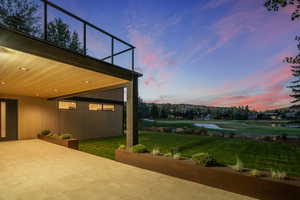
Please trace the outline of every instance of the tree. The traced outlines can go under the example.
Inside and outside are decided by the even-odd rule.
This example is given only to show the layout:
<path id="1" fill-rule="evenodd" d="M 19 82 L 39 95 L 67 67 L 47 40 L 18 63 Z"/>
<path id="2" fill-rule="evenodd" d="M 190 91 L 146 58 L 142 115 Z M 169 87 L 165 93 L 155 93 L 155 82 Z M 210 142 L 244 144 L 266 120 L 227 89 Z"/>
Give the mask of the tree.
<path id="1" fill-rule="evenodd" d="M 77 32 L 73 32 L 72 34 L 71 41 L 69 47 L 70 49 L 76 51 L 74 52 L 82 53 L 84 52 L 82 46 L 81 48 L 81 43 L 80 43 L 78 34 Z"/>
<path id="2" fill-rule="evenodd" d="M 83 50 L 81 42 L 79 40 L 78 34 L 76 31 L 72 32 L 67 24 L 63 22 L 64 21 L 60 18 L 55 18 L 53 21 L 48 24 L 48 36 L 47 34 L 48 41 L 52 42 L 60 47 L 72 50 L 79 53 L 83 53 Z"/>
<path id="3" fill-rule="evenodd" d="M 292 91 L 292 95 L 289 95 L 295 99 L 291 102 L 293 103 L 297 106 L 295 107 L 299 107 L 298 102 L 300 102 L 300 62 L 299 57 L 300 59 L 300 53 L 297 56 L 289 58 L 287 58 L 288 62 L 294 64 L 290 67 L 292 67 L 292 71 L 294 78 L 294 80 L 292 81 L 290 86 L 288 86 Z M 297 45 L 299 52 L 300 52 L 300 39 L 297 35 L 296 40 L 298 41 L 298 45 Z"/>
<path id="4" fill-rule="evenodd" d="M 146 103 L 144 103 L 142 99 L 139 96 L 138 99 L 138 119 L 149 118 L 151 115 L 150 110 Z"/>
<path id="5" fill-rule="evenodd" d="M 158 119 L 159 117 L 159 111 L 158 107 L 154 102 L 152 105 L 151 111 L 151 115 L 153 119 Z"/>
<path id="6" fill-rule="evenodd" d="M 291 19 L 294 20 L 300 17 L 299 8 L 300 10 L 300 0 L 266 0 L 264 4 L 264 5 L 268 10 L 269 11 L 277 11 L 281 8 L 283 8 L 289 6 L 293 6 L 294 9 L 291 14 Z"/>
<path id="7" fill-rule="evenodd" d="M 40 18 L 37 13 L 39 6 L 31 0 L 0 0 L 0 24 L 8 28 L 9 28 L 35 36 L 36 36 L 40 35 L 40 24 L 39 22 Z"/>
<path id="8" fill-rule="evenodd" d="M 292 94 L 290 96 L 294 98 L 294 100 L 290 103 L 294 103 L 294 107 L 300 107 L 300 104 L 298 104 L 300 101 L 300 37 L 298 36 L 297 35 L 295 39 L 298 43 L 297 47 L 299 51 L 298 55 L 297 55 L 293 57 L 287 57 L 284 61 L 291 64 L 292 71 L 294 78 L 294 80 L 292 81 L 290 86 L 287 87 L 292 90 Z M 300 7 L 300 0 L 266 0 L 264 6 L 270 11 L 277 11 L 281 8 L 283 8 L 287 6 L 292 6 L 293 10 L 291 14 L 291 20 L 299 19 L 300 15 L 299 11 Z"/>

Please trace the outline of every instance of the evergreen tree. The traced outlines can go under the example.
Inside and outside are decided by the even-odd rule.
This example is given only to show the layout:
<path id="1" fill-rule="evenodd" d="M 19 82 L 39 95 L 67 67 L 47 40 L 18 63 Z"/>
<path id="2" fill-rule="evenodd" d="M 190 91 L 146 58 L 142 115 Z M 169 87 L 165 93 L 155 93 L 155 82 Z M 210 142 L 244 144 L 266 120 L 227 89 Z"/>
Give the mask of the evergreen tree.
<path id="1" fill-rule="evenodd" d="M 159 117 L 159 112 L 158 107 L 154 102 L 152 105 L 151 111 L 151 115 L 153 119 L 158 119 Z"/>
<path id="2" fill-rule="evenodd" d="M 55 18 L 53 21 L 48 24 L 48 33 L 47 37 L 49 41 L 59 46 L 60 47 L 72 50 L 78 53 L 83 53 L 83 49 L 80 41 L 79 40 L 78 34 L 76 31 L 72 32 L 67 24 L 63 22 L 61 18 Z"/>
<path id="3" fill-rule="evenodd" d="M 288 86 L 292 91 L 292 95 L 289 95 L 295 99 L 291 102 L 294 103 L 295 108 L 296 107 L 300 107 L 300 103 L 299 105 L 300 99 L 300 36 L 299 38 L 297 35 L 296 40 L 298 43 L 297 47 L 299 51 L 299 53 L 298 55 L 294 57 L 286 58 L 286 61 L 291 64 L 292 64 L 292 71 L 294 78 L 294 80 L 292 81 L 290 86 Z"/>
<path id="4" fill-rule="evenodd" d="M 81 43 L 80 43 L 78 34 L 77 32 L 73 32 L 72 35 L 70 45 L 69 47 L 70 49 L 75 51 L 76 52 L 83 54 L 84 52 L 82 46 L 81 48 Z"/>
<path id="5" fill-rule="evenodd" d="M 142 99 L 139 96 L 138 101 L 138 118 L 141 119 L 145 118 L 149 118 L 151 114 L 150 113 L 149 108 L 146 103 L 144 103 Z"/>
<path id="6" fill-rule="evenodd" d="M 300 7 L 300 0 L 265 0 L 264 6 L 269 10 L 267 11 L 277 11 L 281 8 L 283 8 L 289 6 L 293 6 L 294 8 L 294 9 L 291 14 L 291 19 L 294 20 L 300 17 L 299 9 Z"/>
<path id="7" fill-rule="evenodd" d="M 162 108 L 160 114 L 160 118 L 164 119 L 168 118 L 168 111 L 165 105 L 162 105 Z"/>
<path id="8" fill-rule="evenodd" d="M 40 34 L 40 24 L 39 22 L 40 18 L 37 13 L 39 6 L 31 0 L 0 0 L 0 24 L 8 28 L 9 28 L 35 36 L 39 36 Z"/>
<path id="9" fill-rule="evenodd" d="M 294 104 L 294 107 L 300 107 L 300 103 L 299 105 L 300 99 L 300 37 L 296 35 L 296 40 L 298 43 L 297 48 L 298 46 L 299 54 L 294 57 L 287 57 L 285 61 L 288 63 L 292 64 L 291 68 L 293 73 L 294 79 L 289 87 L 292 91 L 292 93 L 293 94 L 289 95 L 295 99 L 291 102 Z M 292 6 L 294 10 L 292 11 L 291 16 L 291 20 L 299 19 L 300 15 L 299 11 L 300 5 L 300 0 L 266 0 L 264 6 L 270 11 L 277 11 L 281 8 L 283 8 L 287 6 Z"/>

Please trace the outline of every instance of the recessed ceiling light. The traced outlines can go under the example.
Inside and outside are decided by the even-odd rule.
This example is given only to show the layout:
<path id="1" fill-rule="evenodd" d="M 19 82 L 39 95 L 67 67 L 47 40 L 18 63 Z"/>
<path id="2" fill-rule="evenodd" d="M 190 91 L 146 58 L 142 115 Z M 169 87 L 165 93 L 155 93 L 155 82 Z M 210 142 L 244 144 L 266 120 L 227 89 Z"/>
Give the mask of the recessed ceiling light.
<path id="1" fill-rule="evenodd" d="M 89 83 L 91 83 L 87 80 L 83 82 L 87 84 Z"/>
<path id="2" fill-rule="evenodd" d="M 0 82 L 1 85 L 5 85 L 7 83 L 3 81 Z"/>
<path id="3" fill-rule="evenodd" d="M 58 90 L 56 89 L 52 90 L 55 92 L 58 92 Z"/>
<path id="4" fill-rule="evenodd" d="M 24 67 L 20 67 L 17 69 L 24 71 L 29 71 L 29 69 Z"/>

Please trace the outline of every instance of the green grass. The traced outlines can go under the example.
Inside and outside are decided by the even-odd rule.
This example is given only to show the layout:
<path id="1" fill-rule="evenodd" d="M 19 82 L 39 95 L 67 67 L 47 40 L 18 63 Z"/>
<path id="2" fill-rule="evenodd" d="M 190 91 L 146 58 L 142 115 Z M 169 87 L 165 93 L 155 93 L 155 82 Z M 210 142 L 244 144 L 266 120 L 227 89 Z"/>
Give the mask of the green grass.
<path id="1" fill-rule="evenodd" d="M 231 165 L 235 163 L 236 154 L 238 155 L 243 162 L 246 168 L 265 170 L 275 169 L 279 169 L 288 173 L 289 175 L 300 176 L 300 148 L 284 144 L 273 142 L 261 142 L 246 140 L 234 139 L 230 139 L 219 137 L 208 137 L 168 133 L 140 132 L 140 143 L 146 145 L 149 150 L 153 150 L 153 147 L 158 146 L 163 153 L 167 153 L 172 148 L 177 148 L 183 156 L 190 157 L 194 154 L 200 152 L 208 152 L 214 155 L 219 162 L 227 165 Z M 88 140 L 80 141 L 79 148 L 82 151 L 111 159 L 114 159 L 114 151 L 121 144 L 125 143 L 125 137 L 115 137 L 113 138 Z"/>
<path id="2" fill-rule="evenodd" d="M 121 137 L 115 137 L 99 139 L 83 140 L 82 139 L 79 143 L 79 150 L 85 152 L 95 155 L 108 158 L 110 159 L 114 159 L 114 152 L 121 144 L 125 144 L 125 137 L 119 136 Z"/>
<path id="3" fill-rule="evenodd" d="M 152 127 L 150 126 L 159 127 L 166 127 L 177 128 L 182 127 L 180 128 L 186 127 L 188 128 L 193 127 L 193 123 L 198 123 L 215 124 L 221 127 L 222 128 L 233 129 L 235 130 L 227 130 L 209 129 L 215 131 L 227 133 L 233 133 L 240 134 L 244 133 L 251 134 L 272 134 L 276 135 L 285 134 L 289 135 L 300 136 L 300 129 L 298 128 L 275 127 L 272 127 L 267 125 L 263 125 L 261 124 L 284 122 L 288 122 L 286 121 L 270 121 L 264 120 L 260 121 L 252 120 L 232 120 L 224 121 L 220 120 L 204 121 L 181 120 L 180 120 L 158 120 L 154 122 L 143 121 L 143 126 L 146 127 Z"/>

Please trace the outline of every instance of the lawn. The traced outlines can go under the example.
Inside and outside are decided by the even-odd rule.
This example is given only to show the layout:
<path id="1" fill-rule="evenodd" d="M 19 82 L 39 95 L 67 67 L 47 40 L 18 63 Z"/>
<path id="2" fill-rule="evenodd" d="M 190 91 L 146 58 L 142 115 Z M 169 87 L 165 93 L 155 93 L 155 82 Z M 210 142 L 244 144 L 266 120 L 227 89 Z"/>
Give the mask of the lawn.
<path id="1" fill-rule="evenodd" d="M 279 121 L 268 121 L 243 120 L 237 121 L 239 120 L 221 120 L 203 121 L 181 120 L 158 120 L 154 122 L 144 121 L 142 123 L 144 127 L 152 127 L 150 126 L 159 127 L 169 127 L 173 128 L 194 127 L 193 124 L 196 123 L 215 124 L 221 127 L 222 128 L 233 129 L 235 130 L 226 130 L 210 129 L 212 130 L 222 132 L 230 132 L 238 134 L 246 133 L 249 134 L 270 134 L 279 135 L 284 133 L 289 135 L 300 136 L 300 129 L 298 128 L 277 127 L 273 127 L 269 125 L 263 125 L 265 124 L 278 123 Z M 287 122 L 285 121 L 281 121 L 279 122 Z"/>
<path id="2" fill-rule="evenodd" d="M 278 169 L 285 171 L 290 175 L 300 176 L 300 148 L 284 144 L 273 142 L 261 142 L 237 139 L 230 139 L 219 137 L 209 137 L 168 133 L 144 132 L 140 132 L 140 143 L 146 145 L 150 150 L 155 146 L 159 146 L 161 151 L 165 153 L 169 151 L 172 148 L 176 148 L 186 157 L 191 157 L 194 153 L 201 152 L 208 152 L 214 155 L 219 162 L 228 165 L 234 164 L 237 154 L 243 162 L 246 168 L 265 170 Z M 125 137 L 115 137 L 112 138 L 88 140 L 80 141 L 79 148 L 82 151 L 111 159 L 114 159 L 114 150 L 121 144 L 125 144 Z"/>

